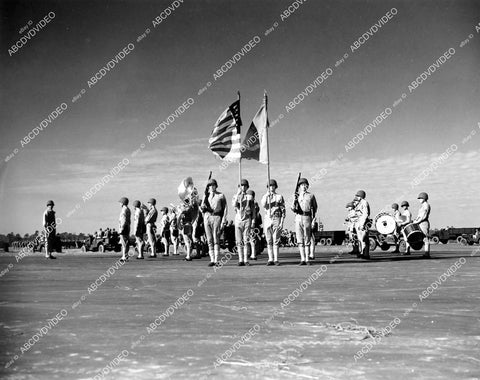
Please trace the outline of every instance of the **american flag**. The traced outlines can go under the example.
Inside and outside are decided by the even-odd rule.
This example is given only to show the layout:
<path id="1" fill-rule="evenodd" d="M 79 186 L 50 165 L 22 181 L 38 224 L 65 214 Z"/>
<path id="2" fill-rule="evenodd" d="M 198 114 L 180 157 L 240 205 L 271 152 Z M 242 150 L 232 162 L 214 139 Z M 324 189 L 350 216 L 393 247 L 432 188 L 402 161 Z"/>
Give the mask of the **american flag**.
<path id="1" fill-rule="evenodd" d="M 241 157 L 240 146 L 241 148 L 240 127 L 242 124 L 240 116 L 240 102 L 238 99 L 222 113 L 216 122 L 209 141 L 209 147 L 213 153 L 217 155 L 222 159 L 229 161 L 238 161 Z"/>

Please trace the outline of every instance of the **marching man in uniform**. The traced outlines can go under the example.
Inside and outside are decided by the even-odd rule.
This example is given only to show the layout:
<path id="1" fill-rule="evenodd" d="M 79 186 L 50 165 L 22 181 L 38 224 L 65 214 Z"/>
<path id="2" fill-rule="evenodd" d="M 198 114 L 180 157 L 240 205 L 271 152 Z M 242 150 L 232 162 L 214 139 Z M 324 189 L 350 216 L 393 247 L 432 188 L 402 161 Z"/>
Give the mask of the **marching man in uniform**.
<path id="1" fill-rule="evenodd" d="M 218 262 L 218 257 L 220 249 L 220 238 L 222 226 L 227 222 L 227 204 L 226 199 L 223 193 L 217 192 L 218 185 L 216 179 L 210 179 L 208 183 L 208 197 L 206 194 L 202 201 L 201 209 L 204 214 L 204 226 L 207 238 L 210 260 L 209 266 L 215 266 Z"/>
<path id="2" fill-rule="evenodd" d="M 393 234 L 395 238 L 395 249 L 392 253 L 396 253 L 400 252 L 399 249 L 399 243 L 401 226 L 403 222 L 403 218 L 399 210 L 399 205 L 396 203 L 392 203 L 391 207 L 393 211 L 393 215 L 396 225 Z"/>
<path id="3" fill-rule="evenodd" d="M 368 202 L 365 200 L 366 194 L 364 190 L 359 190 L 355 195 L 355 199 L 357 203 L 355 210 L 358 216 L 358 219 L 355 223 L 355 229 L 359 243 L 360 253 L 360 257 L 366 259 L 370 259 L 369 250 L 369 225 L 370 208 Z"/>
<path id="4" fill-rule="evenodd" d="M 295 228 L 297 240 L 301 258 L 299 265 L 309 265 L 311 264 L 309 260 L 310 256 L 311 233 L 312 221 L 315 216 L 318 207 L 315 196 L 308 192 L 309 184 L 307 178 L 301 178 L 298 182 L 299 189 L 298 194 L 298 207 L 292 207 L 292 211 L 296 212 L 295 219 Z"/>
<path id="5" fill-rule="evenodd" d="M 46 205 L 47 209 L 44 211 L 43 218 L 43 226 L 45 229 L 45 254 L 47 259 L 56 259 L 56 257 L 52 255 L 54 249 L 56 233 L 56 222 L 55 211 L 53 210 L 54 204 L 53 200 L 49 200 Z"/>
<path id="6" fill-rule="evenodd" d="M 400 223 L 400 227 L 405 241 L 406 243 L 406 250 L 405 255 L 410 255 L 410 245 L 407 239 L 407 237 L 404 230 L 404 227 L 409 224 L 412 223 L 412 217 L 411 213 L 408 209 L 409 205 L 408 201 L 402 201 L 401 206 L 404 210 L 402 214 L 402 222 Z"/>
<path id="7" fill-rule="evenodd" d="M 176 208 L 174 206 L 171 210 L 171 214 L 170 219 L 171 220 L 170 225 L 171 238 L 173 247 L 173 255 L 178 255 L 179 237 L 178 221 L 177 220 Z"/>
<path id="8" fill-rule="evenodd" d="M 346 230 L 349 240 L 353 247 L 352 254 L 356 254 L 359 250 L 358 241 L 358 237 L 356 237 L 354 233 L 355 231 L 355 224 L 358 219 L 358 217 L 355 211 L 355 206 L 354 202 L 350 202 L 346 204 L 347 213 L 347 217 L 345 219 Z"/>
<path id="9" fill-rule="evenodd" d="M 145 218 L 146 227 L 148 239 L 151 248 L 151 252 L 150 257 L 157 257 L 156 252 L 156 238 L 155 234 L 156 230 L 155 222 L 156 222 L 158 214 L 156 207 L 155 208 L 156 203 L 156 199 L 152 198 L 148 200 L 148 213 Z"/>
<path id="10" fill-rule="evenodd" d="M 418 214 L 417 218 L 412 223 L 417 223 L 424 234 L 424 241 L 425 247 L 424 245 L 425 252 L 423 256 L 425 258 L 430 258 L 429 230 L 430 225 L 429 221 L 429 217 L 431 208 L 428 202 L 428 194 L 422 191 L 417 197 L 419 200 L 421 205 Z"/>
<path id="11" fill-rule="evenodd" d="M 146 230 L 145 221 L 145 216 L 143 211 L 141 208 L 141 203 L 138 199 L 133 202 L 134 210 L 134 225 L 133 229 L 136 241 L 137 249 L 138 252 L 137 259 L 144 259 L 143 253 L 143 249 L 144 243 L 143 237 Z"/>
<path id="12" fill-rule="evenodd" d="M 163 207 L 160 211 L 161 212 L 160 225 L 160 234 L 162 243 L 164 246 L 164 251 L 163 256 L 169 256 L 170 234 L 170 220 L 168 214 L 168 209 L 167 207 Z"/>
<path id="13" fill-rule="evenodd" d="M 246 193 L 249 187 L 249 183 L 247 179 L 242 179 L 237 193 L 233 198 L 233 202 L 232 202 L 235 212 L 235 237 L 239 261 L 238 265 L 241 266 L 250 265 L 248 261 L 248 245 L 250 244 L 251 234 L 251 229 L 255 227 L 256 212 L 253 198 Z"/>
<path id="14" fill-rule="evenodd" d="M 286 215 L 285 202 L 283 196 L 275 192 L 278 187 L 276 179 L 271 179 L 268 185 L 268 191 L 262 198 L 261 205 L 265 209 L 264 228 L 265 236 L 267 243 L 268 260 L 267 265 L 280 265 L 278 258 L 280 239 L 283 227 L 283 223 Z"/>
<path id="15" fill-rule="evenodd" d="M 262 220 L 260 211 L 258 203 L 255 200 L 255 192 L 250 189 L 246 191 L 247 195 L 252 201 L 254 205 L 255 213 L 255 217 L 252 221 L 252 225 L 250 233 L 249 244 L 247 243 L 246 247 L 250 246 L 250 259 L 257 261 L 257 243 L 261 242 L 261 232 L 260 234 L 262 224 Z"/>
<path id="16" fill-rule="evenodd" d="M 122 204 L 119 219 L 119 230 L 120 240 L 122 247 L 122 256 L 120 260 L 124 262 L 128 260 L 129 242 L 130 229 L 131 221 L 131 212 L 128 206 L 129 201 L 127 197 L 123 197 L 118 201 Z"/>

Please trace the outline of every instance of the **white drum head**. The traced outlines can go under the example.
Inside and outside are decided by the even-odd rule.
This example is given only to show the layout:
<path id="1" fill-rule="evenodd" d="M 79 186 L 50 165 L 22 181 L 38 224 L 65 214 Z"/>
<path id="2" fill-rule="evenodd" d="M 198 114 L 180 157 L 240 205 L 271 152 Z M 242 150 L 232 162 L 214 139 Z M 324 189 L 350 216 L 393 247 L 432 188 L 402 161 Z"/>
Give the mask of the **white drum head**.
<path id="1" fill-rule="evenodd" d="M 391 234 L 395 231 L 396 227 L 396 223 L 394 218 L 391 214 L 383 213 L 376 216 L 375 221 L 375 226 L 377 231 L 382 234 Z"/>

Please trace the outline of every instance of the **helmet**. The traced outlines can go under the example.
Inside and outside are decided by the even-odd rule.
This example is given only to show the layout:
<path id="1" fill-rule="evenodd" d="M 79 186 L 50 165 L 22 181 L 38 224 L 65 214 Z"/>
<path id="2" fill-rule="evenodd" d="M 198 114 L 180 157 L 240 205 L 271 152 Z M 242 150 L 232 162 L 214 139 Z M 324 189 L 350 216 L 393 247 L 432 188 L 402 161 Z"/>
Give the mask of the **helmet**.
<path id="1" fill-rule="evenodd" d="M 366 195 L 365 191 L 364 190 L 361 190 L 357 191 L 357 192 L 355 196 L 357 196 L 363 199 L 365 199 Z"/>
<path id="2" fill-rule="evenodd" d="M 156 199 L 152 198 L 150 198 L 147 203 L 149 203 L 153 205 L 156 205 Z"/>
<path id="3" fill-rule="evenodd" d="M 299 183 L 298 181 L 298 185 L 305 184 L 308 186 L 309 186 L 309 183 L 307 179 L 305 178 L 300 178 Z"/>
<path id="4" fill-rule="evenodd" d="M 409 205 L 408 201 L 402 201 L 401 206 L 402 207 L 407 206 L 405 207 L 409 207 Z"/>
<path id="5" fill-rule="evenodd" d="M 51 206 L 49 205 L 54 206 L 54 204 L 53 200 L 49 200 L 49 202 L 48 200 L 46 206 Z"/>
<path id="6" fill-rule="evenodd" d="M 346 208 L 350 208 L 348 207 L 354 208 L 354 203 L 353 202 L 349 202 L 346 204 Z"/>
<path id="7" fill-rule="evenodd" d="M 274 187 L 278 188 L 278 185 L 275 179 L 271 179 L 268 186 L 276 186 Z"/>
<path id="8" fill-rule="evenodd" d="M 136 207 L 140 207 L 141 205 L 140 201 L 139 200 L 135 200 L 133 203 L 133 206 Z"/>
<path id="9" fill-rule="evenodd" d="M 424 192 L 420 192 L 417 198 L 417 199 L 421 199 L 428 200 L 428 194 Z"/>
<path id="10" fill-rule="evenodd" d="M 397 203 L 393 203 L 391 206 L 392 209 L 397 210 L 398 210 L 399 206 Z"/>
<path id="11" fill-rule="evenodd" d="M 166 207 L 162 207 L 161 210 L 163 212 L 168 213 L 168 208 Z"/>
<path id="12" fill-rule="evenodd" d="M 121 198 L 120 198 L 119 202 L 123 204 L 121 205 L 128 205 L 129 201 L 128 198 L 124 197 L 123 197 Z"/>
<path id="13" fill-rule="evenodd" d="M 207 186 L 209 186 L 214 185 L 218 187 L 217 181 L 216 180 L 212 178 L 212 179 L 209 180 Z"/>
<path id="14" fill-rule="evenodd" d="M 246 194 L 251 195 L 254 199 L 255 195 L 255 192 L 252 190 L 247 190 Z"/>
<path id="15" fill-rule="evenodd" d="M 249 183 L 247 179 L 242 179 L 240 184 L 241 186 L 245 186 L 249 187 Z"/>

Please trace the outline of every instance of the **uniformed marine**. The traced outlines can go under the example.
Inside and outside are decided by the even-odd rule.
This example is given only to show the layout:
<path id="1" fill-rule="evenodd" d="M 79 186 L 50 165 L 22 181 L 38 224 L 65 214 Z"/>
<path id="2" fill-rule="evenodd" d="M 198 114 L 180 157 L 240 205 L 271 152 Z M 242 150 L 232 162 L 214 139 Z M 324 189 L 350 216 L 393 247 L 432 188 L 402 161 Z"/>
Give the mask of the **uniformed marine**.
<path id="1" fill-rule="evenodd" d="M 352 201 L 347 203 L 346 206 L 347 211 L 347 215 L 345 219 L 346 232 L 348 236 L 349 241 L 352 245 L 353 249 L 352 254 L 358 253 L 359 249 L 358 238 L 355 233 L 355 225 L 358 220 L 358 216 L 355 210 L 356 203 Z"/>
<path id="2" fill-rule="evenodd" d="M 297 244 L 299 248 L 301 261 L 300 261 L 299 265 L 310 265 L 310 253 L 311 233 L 312 221 L 315 216 L 318 207 L 315 196 L 308 191 L 309 184 L 307 178 L 301 178 L 298 182 L 298 187 L 297 206 L 292 208 L 295 214 L 295 229 L 297 240 Z"/>
<path id="3" fill-rule="evenodd" d="M 171 207 L 170 220 L 170 232 L 173 248 L 173 255 L 178 255 L 179 237 L 179 233 L 177 215 L 176 209 L 174 206 L 172 209 Z"/>
<path id="4" fill-rule="evenodd" d="M 129 201 L 127 197 L 122 197 L 119 201 L 121 204 L 121 210 L 119 218 L 119 229 L 120 241 L 122 248 L 122 255 L 121 260 L 124 261 L 128 260 L 129 244 L 130 229 L 131 221 L 131 212 L 128 206 Z"/>
<path id="5" fill-rule="evenodd" d="M 250 242 L 251 229 L 255 227 L 256 212 L 253 198 L 246 193 L 249 187 L 249 183 L 247 179 L 242 179 L 237 192 L 233 198 L 232 203 L 235 213 L 235 238 L 238 256 L 238 265 L 241 266 L 249 265 L 248 258 L 248 246 Z"/>
<path id="6" fill-rule="evenodd" d="M 160 211 L 160 229 L 159 233 L 161 238 L 162 243 L 164 247 L 164 251 L 163 256 L 169 256 L 170 234 L 170 219 L 168 215 L 168 208 L 166 207 L 162 207 Z"/>
<path id="7" fill-rule="evenodd" d="M 151 248 L 151 252 L 150 257 L 157 257 L 156 252 L 156 226 L 155 224 L 158 216 L 158 212 L 155 206 L 156 204 L 156 199 L 152 198 L 147 202 L 148 206 L 148 212 L 145 218 L 146 229 L 148 238 L 148 241 Z"/>
<path id="8" fill-rule="evenodd" d="M 359 253 L 359 257 L 366 259 L 370 259 L 369 250 L 369 230 L 371 221 L 369 220 L 370 214 L 370 208 L 368 203 L 365 198 L 366 198 L 366 194 L 364 190 L 359 190 L 355 195 L 355 201 L 358 202 L 355 207 L 355 211 L 358 218 L 354 225 L 358 240 L 360 252 Z"/>
<path id="9" fill-rule="evenodd" d="M 409 208 L 409 202 L 407 201 L 402 201 L 401 206 L 403 208 L 402 217 L 402 221 L 400 224 L 401 231 L 404 238 L 406 244 L 406 248 L 405 255 L 410 255 L 410 245 L 407 239 L 407 237 L 404 229 L 406 225 L 412 223 L 412 217 L 411 213 L 408 208 Z"/>
<path id="10" fill-rule="evenodd" d="M 203 213 L 204 226 L 206 234 L 210 260 L 209 266 L 217 265 L 220 248 L 220 237 L 222 230 L 222 226 L 226 225 L 227 217 L 227 204 L 226 199 L 223 193 L 217 191 L 218 185 L 216 179 L 210 179 L 207 185 L 208 187 L 208 192 L 203 199 L 200 207 Z"/>
<path id="11" fill-rule="evenodd" d="M 417 198 L 419 201 L 421 206 L 418 212 L 417 218 L 412 223 L 417 223 L 424 234 L 425 235 L 424 240 L 424 253 L 423 257 L 430 258 L 429 230 L 430 226 L 429 219 L 431 208 L 428 202 L 428 194 L 422 191 Z"/>
<path id="12" fill-rule="evenodd" d="M 133 230 L 135 237 L 138 254 L 136 259 L 144 259 L 143 252 L 144 241 L 143 238 L 146 231 L 145 220 L 145 215 L 141 207 L 141 203 L 138 199 L 133 202 L 134 210 L 134 223 Z"/>
<path id="13" fill-rule="evenodd" d="M 286 213 L 284 197 L 280 194 L 276 193 L 278 187 L 276 179 L 271 179 L 268 185 L 268 192 L 262 197 L 261 204 L 265 211 L 264 224 L 264 230 L 267 243 L 268 260 L 267 265 L 279 265 L 278 257 L 280 240 Z"/>
<path id="14" fill-rule="evenodd" d="M 52 255 L 53 250 L 54 250 L 56 234 L 56 222 L 55 211 L 53 210 L 54 204 L 53 200 L 49 200 L 46 205 L 46 209 L 43 214 L 42 224 L 45 230 L 45 257 L 48 259 L 56 259 L 56 257 Z"/>

